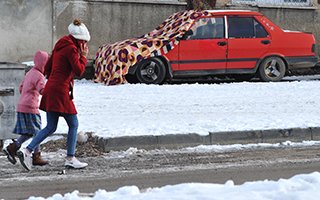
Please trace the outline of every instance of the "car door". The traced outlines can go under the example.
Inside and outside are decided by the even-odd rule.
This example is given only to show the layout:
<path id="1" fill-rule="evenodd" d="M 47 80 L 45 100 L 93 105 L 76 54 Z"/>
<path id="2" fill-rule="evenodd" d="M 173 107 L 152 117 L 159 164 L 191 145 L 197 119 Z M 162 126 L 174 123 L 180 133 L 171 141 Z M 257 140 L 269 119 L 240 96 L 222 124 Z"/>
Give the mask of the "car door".
<path id="1" fill-rule="evenodd" d="M 210 18 L 201 18 L 194 23 L 190 30 L 192 30 L 192 35 L 188 36 L 185 40 L 181 40 L 179 44 L 179 70 L 225 70 L 226 66 L 226 55 L 227 45 L 225 37 L 224 18 L 222 17 L 214 17 Z"/>
<path id="2" fill-rule="evenodd" d="M 254 69 L 258 60 L 267 52 L 271 42 L 271 39 L 268 33 L 260 23 L 252 16 L 248 17 L 248 16 L 243 17 L 241 16 L 227 16 L 228 28 L 228 43 L 227 66 L 227 71 L 230 71 L 238 69 Z"/>

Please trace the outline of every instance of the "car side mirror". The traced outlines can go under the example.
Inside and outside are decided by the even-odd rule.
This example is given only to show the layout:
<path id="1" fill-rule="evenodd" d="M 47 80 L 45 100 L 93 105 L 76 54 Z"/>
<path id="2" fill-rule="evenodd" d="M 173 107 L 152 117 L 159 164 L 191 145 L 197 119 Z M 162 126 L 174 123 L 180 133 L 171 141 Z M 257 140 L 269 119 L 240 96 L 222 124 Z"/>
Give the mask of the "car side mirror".
<path id="1" fill-rule="evenodd" d="M 186 31 L 182 38 L 184 40 L 188 38 L 188 36 L 193 35 L 193 31 L 191 29 L 187 31 Z"/>

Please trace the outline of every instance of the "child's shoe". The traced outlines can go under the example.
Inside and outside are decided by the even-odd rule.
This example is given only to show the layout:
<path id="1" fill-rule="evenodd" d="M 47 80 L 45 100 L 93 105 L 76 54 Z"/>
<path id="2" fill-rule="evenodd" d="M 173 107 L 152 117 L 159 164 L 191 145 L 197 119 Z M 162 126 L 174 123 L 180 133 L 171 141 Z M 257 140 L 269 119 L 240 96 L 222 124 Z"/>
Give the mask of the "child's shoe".
<path id="1" fill-rule="evenodd" d="M 7 158 L 12 164 L 16 164 L 16 162 L 17 162 L 15 157 L 18 149 L 20 148 L 17 146 L 15 142 L 14 142 L 10 144 L 5 148 L 4 147 L 3 151 L 7 157 Z"/>
<path id="2" fill-rule="evenodd" d="M 41 166 L 46 165 L 49 163 L 46 159 L 45 161 L 41 156 L 41 153 L 39 152 L 35 153 L 33 153 L 32 159 L 32 163 L 35 167 L 35 165 Z"/>

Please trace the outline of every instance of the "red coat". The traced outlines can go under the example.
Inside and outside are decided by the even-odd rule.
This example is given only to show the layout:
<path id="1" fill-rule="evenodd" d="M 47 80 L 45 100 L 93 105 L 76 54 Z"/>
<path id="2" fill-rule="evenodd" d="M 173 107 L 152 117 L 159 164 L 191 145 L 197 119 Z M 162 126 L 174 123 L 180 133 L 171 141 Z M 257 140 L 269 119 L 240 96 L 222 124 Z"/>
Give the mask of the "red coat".
<path id="1" fill-rule="evenodd" d="M 48 79 L 47 83 L 44 90 L 40 105 L 40 109 L 49 112 L 55 112 L 71 114 L 77 114 L 77 112 L 72 99 L 70 95 L 71 89 L 70 88 L 70 84 L 74 85 L 73 84 L 73 79 L 74 75 L 81 76 L 85 70 L 85 66 L 87 62 L 86 58 L 80 55 L 78 50 L 79 48 L 76 40 L 73 36 L 69 35 L 63 37 L 57 42 L 49 59 L 45 67 L 45 75 L 47 75 Z"/>

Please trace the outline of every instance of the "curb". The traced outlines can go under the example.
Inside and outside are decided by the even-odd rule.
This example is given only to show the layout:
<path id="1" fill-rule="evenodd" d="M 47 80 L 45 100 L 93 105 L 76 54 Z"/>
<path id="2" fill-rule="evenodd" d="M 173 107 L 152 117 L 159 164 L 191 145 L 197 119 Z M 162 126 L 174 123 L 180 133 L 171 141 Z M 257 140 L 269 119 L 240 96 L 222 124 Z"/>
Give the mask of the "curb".
<path id="1" fill-rule="evenodd" d="M 148 150 L 165 148 L 170 149 L 175 149 L 200 145 L 214 145 L 237 144 L 260 143 L 278 143 L 287 141 L 298 142 L 309 140 L 320 140 L 320 127 L 311 127 L 307 128 L 276 129 L 264 130 L 237 131 L 217 132 L 211 132 L 207 135 L 200 135 L 195 133 L 183 134 L 174 134 L 155 136 L 148 135 L 146 136 L 128 136 L 113 138 L 107 138 L 95 137 L 95 143 L 106 152 L 113 150 L 126 150 L 131 147 L 139 148 Z"/>

